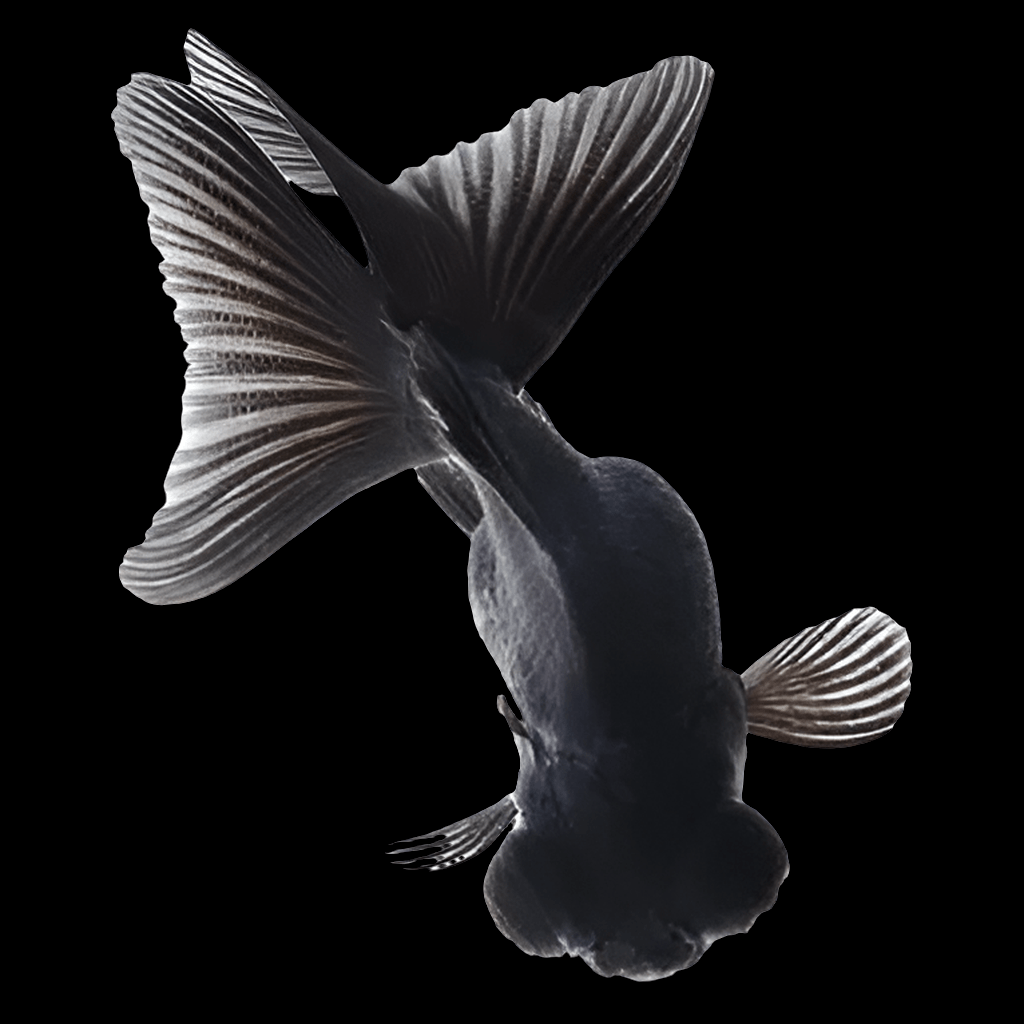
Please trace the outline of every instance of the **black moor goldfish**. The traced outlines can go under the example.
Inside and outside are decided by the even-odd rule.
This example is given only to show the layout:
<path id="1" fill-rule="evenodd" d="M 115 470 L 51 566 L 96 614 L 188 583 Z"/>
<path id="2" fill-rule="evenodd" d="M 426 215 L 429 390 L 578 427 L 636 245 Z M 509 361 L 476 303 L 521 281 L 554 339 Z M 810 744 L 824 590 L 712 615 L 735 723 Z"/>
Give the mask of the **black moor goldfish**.
<path id="1" fill-rule="evenodd" d="M 892 729 L 910 692 L 911 660 L 907 632 L 875 608 L 855 609 L 786 640 L 740 675 L 723 666 L 717 591 L 706 541 L 691 510 L 661 476 L 628 458 L 586 458 L 568 444 L 523 387 L 558 346 L 593 295 L 658 213 L 680 176 L 710 94 L 713 69 L 692 57 L 665 59 L 648 72 L 516 112 L 507 127 L 381 184 L 350 161 L 264 83 L 193 31 L 185 45 L 191 85 L 142 74 L 120 90 L 113 117 L 122 152 L 131 160 L 188 352 L 181 443 L 169 467 L 164 504 L 141 546 L 128 550 L 120 575 L 128 590 L 154 604 L 192 602 L 232 583 L 345 499 L 408 468 L 470 540 L 469 589 L 474 621 L 522 715 L 498 698 L 521 755 L 517 789 L 487 809 L 444 829 L 403 842 L 398 863 L 438 871 L 487 849 L 512 824 L 487 871 L 484 896 L 497 927 L 527 954 L 580 956 L 598 974 L 653 981 L 689 966 L 719 937 L 746 931 L 773 903 L 789 869 L 786 849 L 772 826 L 742 800 L 747 732 L 799 745 L 837 748 L 868 742 Z M 290 186 L 343 199 L 362 233 L 369 265 L 361 267 L 301 204 Z"/>

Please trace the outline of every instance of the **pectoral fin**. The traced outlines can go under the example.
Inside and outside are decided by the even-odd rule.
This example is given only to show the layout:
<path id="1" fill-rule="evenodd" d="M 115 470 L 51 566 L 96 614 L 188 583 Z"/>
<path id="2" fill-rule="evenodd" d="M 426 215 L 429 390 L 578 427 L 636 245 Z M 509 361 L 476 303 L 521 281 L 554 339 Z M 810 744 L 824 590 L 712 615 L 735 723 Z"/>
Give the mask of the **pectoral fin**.
<path id="1" fill-rule="evenodd" d="M 893 728 L 910 693 L 911 647 L 906 629 L 875 608 L 856 609 L 797 634 L 760 658 L 741 675 L 747 695 L 748 732 L 762 737 L 809 747 L 844 747 L 870 742 Z"/>
<path id="2" fill-rule="evenodd" d="M 514 819 L 518 812 L 510 793 L 490 807 L 467 818 L 436 831 L 391 844 L 400 848 L 388 852 L 388 856 L 402 855 L 416 851 L 418 856 L 408 860 L 396 860 L 391 863 L 410 866 L 405 870 L 425 869 L 435 871 L 456 865 L 474 857 L 488 848 Z M 428 853 L 418 852 L 426 850 L 435 851 Z"/>

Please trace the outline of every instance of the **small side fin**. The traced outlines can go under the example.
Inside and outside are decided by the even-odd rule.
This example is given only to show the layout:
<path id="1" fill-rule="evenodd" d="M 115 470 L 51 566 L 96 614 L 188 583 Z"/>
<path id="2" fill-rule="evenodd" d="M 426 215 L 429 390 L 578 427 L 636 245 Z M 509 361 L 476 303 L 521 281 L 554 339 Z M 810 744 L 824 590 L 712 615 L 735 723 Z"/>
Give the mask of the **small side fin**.
<path id="1" fill-rule="evenodd" d="M 855 609 L 795 635 L 756 661 L 742 675 L 747 697 L 748 731 L 752 734 L 801 746 L 818 747 L 846 747 L 869 742 L 890 731 L 901 714 L 910 692 L 911 648 L 907 630 L 874 608 Z"/>
<path id="2" fill-rule="evenodd" d="M 412 859 L 391 861 L 398 865 L 409 865 L 405 870 L 441 870 L 463 862 L 474 857 L 489 847 L 515 818 L 518 812 L 512 798 L 512 794 L 508 794 L 496 803 L 482 811 L 437 831 L 390 844 L 399 848 L 389 852 L 388 857 L 426 850 L 435 851 L 430 853 L 419 853 Z"/>
<path id="3" fill-rule="evenodd" d="M 516 716 L 509 706 L 504 696 L 499 694 L 497 700 L 497 707 L 499 712 L 506 720 L 513 734 L 518 735 L 527 740 L 531 740 L 530 735 L 523 721 Z"/>

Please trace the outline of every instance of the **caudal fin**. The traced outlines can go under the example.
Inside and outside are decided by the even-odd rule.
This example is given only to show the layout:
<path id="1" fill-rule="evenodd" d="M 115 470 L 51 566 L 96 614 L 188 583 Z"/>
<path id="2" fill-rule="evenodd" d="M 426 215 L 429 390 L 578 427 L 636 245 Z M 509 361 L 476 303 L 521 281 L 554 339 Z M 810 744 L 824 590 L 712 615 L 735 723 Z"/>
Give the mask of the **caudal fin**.
<path id="1" fill-rule="evenodd" d="M 815 747 L 847 747 L 872 741 L 892 729 L 909 697 L 912 666 L 909 636 L 904 628 L 874 608 L 856 609 L 797 634 L 760 658 L 741 675 L 747 695 L 748 731 L 752 734 L 797 745 Z"/>
<path id="2" fill-rule="evenodd" d="M 668 196 L 686 159 L 710 90 L 712 69 L 694 58 L 670 58 L 646 73 L 519 111 L 506 128 L 404 172 L 392 186 L 382 185 L 351 162 L 263 82 L 192 31 L 186 45 L 191 85 L 140 74 L 118 92 L 114 127 L 150 211 L 149 224 L 187 348 L 181 441 L 165 481 L 166 500 L 141 546 L 128 550 L 120 573 L 126 588 L 151 603 L 180 603 L 203 597 L 231 583 L 350 495 L 407 468 L 427 465 L 444 456 L 415 396 L 415 345 L 441 345 L 456 359 L 490 367 L 517 390 L 552 353 L 599 286 L 646 228 Z M 368 255 L 368 269 L 360 267 L 293 195 L 288 180 L 308 190 L 342 197 L 359 226 Z M 467 507 L 456 521 L 469 528 L 475 511 Z"/>

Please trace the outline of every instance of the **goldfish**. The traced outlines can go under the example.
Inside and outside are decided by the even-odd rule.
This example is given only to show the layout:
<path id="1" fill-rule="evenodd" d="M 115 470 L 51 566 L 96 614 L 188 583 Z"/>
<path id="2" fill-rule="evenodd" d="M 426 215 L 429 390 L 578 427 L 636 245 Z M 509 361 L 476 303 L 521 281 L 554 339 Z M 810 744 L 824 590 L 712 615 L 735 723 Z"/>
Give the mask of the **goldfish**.
<path id="1" fill-rule="evenodd" d="M 194 31 L 185 46 L 191 84 L 138 74 L 118 94 L 114 128 L 149 210 L 150 231 L 187 349 L 181 440 L 165 479 L 166 500 L 141 546 L 128 550 L 120 572 L 124 587 L 151 604 L 199 600 L 231 584 L 346 499 L 407 469 L 470 540 L 469 600 L 475 624 L 521 714 L 498 699 L 520 755 L 516 790 L 471 817 L 396 845 L 402 866 L 445 870 L 487 850 L 504 834 L 488 868 L 483 895 L 497 928 L 528 955 L 579 957 L 599 974 L 649 982 L 695 964 L 717 938 L 747 931 L 774 902 L 790 868 L 786 849 L 772 826 L 742 799 L 747 733 L 802 746 L 849 747 L 890 732 L 909 696 L 910 646 L 906 630 L 874 607 L 858 608 L 794 635 L 739 674 L 723 666 L 717 588 L 705 538 L 690 508 L 658 473 L 628 458 L 588 458 L 572 448 L 524 387 L 560 344 L 598 289 L 655 218 L 678 182 L 710 96 L 714 71 L 695 57 L 669 58 L 645 73 L 518 111 L 506 126 L 381 184 L 347 158 L 265 83 Z M 369 261 L 362 267 L 303 206 L 291 187 L 343 200 L 359 228 Z"/>

